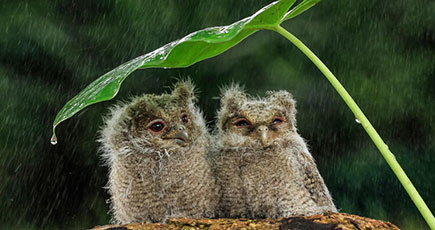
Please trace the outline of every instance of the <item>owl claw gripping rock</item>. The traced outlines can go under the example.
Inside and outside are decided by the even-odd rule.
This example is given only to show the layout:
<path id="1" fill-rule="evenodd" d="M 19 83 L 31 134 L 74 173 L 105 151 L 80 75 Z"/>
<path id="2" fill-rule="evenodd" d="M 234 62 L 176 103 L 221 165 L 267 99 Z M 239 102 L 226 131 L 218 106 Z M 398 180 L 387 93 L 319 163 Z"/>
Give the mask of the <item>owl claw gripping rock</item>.
<path id="1" fill-rule="evenodd" d="M 213 217 L 218 203 L 218 190 L 207 157 L 210 139 L 202 113 L 194 104 L 194 88 L 190 80 L 176 84 L 171 94 L 154 95 L 146 94 L 127 103 L 114 107 L 107 118 L 101 132 L 100 142 L 102 155 L 109 169 L 108 190 L 110 194 L 111 209 L 114 222 L 123 224 L 134 222 L 164 222 L 173 217 L 187 217 L 192 218 Z"/>
<path id="2" fill-rule="evenodd" d="M 272 218 L 286 217 L 300 215 L 304 216 L 337 211 L 328 190 L 304 141 L 296 131 L 295 102 L 291 94 L 285 91 L 268 92 L 267 98 L 250 98 L 236 85 L 223 90 L 221 101 L 221 108 L 217 115 L 217 125 L 215 134 L 212 138 L 212 148 L 213 168 L 222 189 L 219 209 L 223 217 Z"/>

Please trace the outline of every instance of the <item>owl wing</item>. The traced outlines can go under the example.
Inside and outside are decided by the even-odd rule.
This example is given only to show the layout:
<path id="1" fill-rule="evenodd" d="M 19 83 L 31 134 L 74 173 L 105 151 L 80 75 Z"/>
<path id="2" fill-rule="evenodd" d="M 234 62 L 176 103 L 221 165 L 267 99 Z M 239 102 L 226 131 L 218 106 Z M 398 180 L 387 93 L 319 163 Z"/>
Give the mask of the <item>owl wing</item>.
<path id="1" fill-rule="evenodd" d="M 301 152 L 302 160 L 301 164 L 302 168 L 301 172 L 304 180 L 304 184 L 310 195 L 313 198 L 314 202 L 320 206 L 329 206 L 332 204 L 332 200 L 323 179 L 320 174 L 314 161 L 310 155 L 305 152 Z"/>

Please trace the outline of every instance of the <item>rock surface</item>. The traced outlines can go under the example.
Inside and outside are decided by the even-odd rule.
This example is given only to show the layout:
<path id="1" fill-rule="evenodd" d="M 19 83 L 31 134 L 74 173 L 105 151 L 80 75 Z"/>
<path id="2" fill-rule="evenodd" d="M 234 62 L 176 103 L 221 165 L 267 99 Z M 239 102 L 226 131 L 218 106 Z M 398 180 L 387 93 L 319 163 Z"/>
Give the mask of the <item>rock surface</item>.
<path id="1" fill-rule="evenodd" d="M 200 230 L 204 229 L 211 230 L 234 229 L 247 230 L 255 229 L 262 230 L 276 229 L 283 230 L 382 230 L 399 230 L 398 227 L 388 222 L 342 213 L 329 213 L 331 214 L 320 215 L 316 215 L 305 217 L 296 217 L 276 219 L 194 219 L 184 218 L 170 219 L 167 224 L 155 223 L 136 223 L 124 225 L 113 225 L 97 226 L 91 230 L 161 230 L 165 229 L 174 230 L 191 230 Z"/>

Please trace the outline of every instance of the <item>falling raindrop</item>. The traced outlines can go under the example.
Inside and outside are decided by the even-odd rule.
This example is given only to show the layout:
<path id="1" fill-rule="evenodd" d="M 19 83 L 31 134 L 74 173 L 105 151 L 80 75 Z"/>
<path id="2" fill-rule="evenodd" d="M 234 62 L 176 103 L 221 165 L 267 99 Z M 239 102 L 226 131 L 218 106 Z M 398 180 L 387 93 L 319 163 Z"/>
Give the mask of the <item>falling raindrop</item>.
<path id="1" fill-rule="evenodd" d="M 52 145 L 56 145 L 57 143 L 57 138 L 54 134 L 51 138 L 50 142 Z"/>
<path id="2" fill-rule="evenodd" d="M 356 123 L 361 124 L 360 120 L 356 118 L 355 119 Z"/>

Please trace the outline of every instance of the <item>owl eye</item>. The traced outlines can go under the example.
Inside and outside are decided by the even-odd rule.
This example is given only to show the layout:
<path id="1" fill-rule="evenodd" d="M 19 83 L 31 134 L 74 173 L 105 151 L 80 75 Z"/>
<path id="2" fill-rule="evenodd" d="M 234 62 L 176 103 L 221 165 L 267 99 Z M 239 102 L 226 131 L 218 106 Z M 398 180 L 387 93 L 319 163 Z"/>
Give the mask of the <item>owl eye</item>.
<path id="1" fill-rule="evenodd" d="M 187 114 L 183 113 L 181 116 L 181 121 L 184 123 L 188 123 L 189 122 L 189 118 L 188 118 Z"/>
<path id="2" fill-rule="evenodd" d="M 148 124 L 147 129 L 151 131 L 151 132 L 155 132 L 156 133 L 160 132 L 165 128 L 165 124 L 162 120 L 158 119 L 159 120 L 155 120 L 149 123 L 149 126 Z"/>
<path id="3" fill-rule="evenodd" d="M 277 117 L 273 119 L 272 122 L 273 125 L 277 125 L 282 123 L 283 121 L 284 123 L 284 119 L 280 117 Z"/>
<path id="4" fill-rule="evenodd" d="M 238 127 L 247 127 L 251 125 L 249 121 L 247 119 L 243 118 L 237 120 L 232 124 Z"/>

